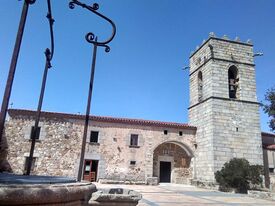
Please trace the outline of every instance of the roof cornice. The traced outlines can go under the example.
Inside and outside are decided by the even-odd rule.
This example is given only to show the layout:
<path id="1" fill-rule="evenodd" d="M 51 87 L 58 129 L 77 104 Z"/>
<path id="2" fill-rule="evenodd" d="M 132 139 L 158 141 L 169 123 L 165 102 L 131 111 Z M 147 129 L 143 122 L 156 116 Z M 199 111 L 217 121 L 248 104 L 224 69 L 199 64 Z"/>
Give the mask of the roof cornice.
<path id="1" fill-rule="evenodd" d="M 149 126 L 153 126 L 167 128 L 172 128 L 185 129 L 196 130 L 197 128 L 193 126 L 184 123 L 168 122 L 152 120 L 135 119 L 116 117 L 101 116 L 97 116 L 91 115 L 90 118 L 91 121 L 101 122 L 112 123 L 116 123 L 132 125 Z M 77 114 L 62 113 L 56 112 L 50 112 L 42 111 L 41 113 L 41 117 L 44 118 L 68 119 L 83 120 L 85 120 L 85 115 Z M 8 112 L 9 116 L 13 118 L 20 116 L 26 116 L 33 117 L 36 115 L 36 111 L 31 110 L 15 109 L 9 109 Z"/>

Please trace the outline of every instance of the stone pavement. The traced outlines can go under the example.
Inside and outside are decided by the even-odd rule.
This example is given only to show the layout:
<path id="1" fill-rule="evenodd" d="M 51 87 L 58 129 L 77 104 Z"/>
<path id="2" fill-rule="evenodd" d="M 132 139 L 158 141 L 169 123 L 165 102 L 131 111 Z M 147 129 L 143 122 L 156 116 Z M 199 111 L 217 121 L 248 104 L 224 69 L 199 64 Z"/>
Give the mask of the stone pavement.
<path id="1" fill-rule="evenodd" d="M 103 188 L 118 188 L 132 189 L 137 191 L 141 193 L 144 198 L 139 202 L 138 206 L 192 206 L 203 206 L 207 205 L 216 206 L 226 205 L 235 206 L 241 205 L 249 206 L 247 205 L 262 206 L 275 206 L 275 201 L 271 201 L 251 198 L 243 194 L 239 194 L 225 193 L 217 191 L 203 189 L 192 186 L 186 185 L 170 184 L 161 184 L 158 186 L 136 185 L 127 185 L 103 184 L 95 183 L 98 189 Z"/>

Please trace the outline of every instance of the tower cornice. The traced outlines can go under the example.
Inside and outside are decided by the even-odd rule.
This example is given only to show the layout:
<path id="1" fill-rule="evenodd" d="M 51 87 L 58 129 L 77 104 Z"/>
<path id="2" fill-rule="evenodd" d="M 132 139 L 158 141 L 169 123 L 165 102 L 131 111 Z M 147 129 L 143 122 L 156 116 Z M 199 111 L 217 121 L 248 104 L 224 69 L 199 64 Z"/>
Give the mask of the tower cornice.
<path id="1" fill-rule="evenodd" d="M 244 42 L 232 40 L 223 38 L 213 37 L 212 36 L 208 38 L 202 45 L 197 48 L 195 52 L 190 55 L 189 58 L 191 58 L 205 45 L 212 39 L 212 40 L 216 40 L 221 41 L 228 42 L 230 43 L 243 45 L 253 47 L 253 44 L 251 43 Z"/>
<path id="2" fill-rule="evenodd" d="M 193 75 L 195 73 L 201 68 L 207 64 L 210 60 L 216 61 L 220 61 L 236 64 L 240 64 L 250 66 L 255 66 L 255 64 L 246 62 L 237 61 L 226 59 L 219 58 L 213 57 L 211 57 L 209 58 L 195 69 L 194 71 L 189 74 L 189 76 Z"/>
<path id="3" fill-rule="evenodd" d="M 255 101 L 240 100 L 238 99 L 228 98 L 213 96 L 211 96 L 203 100 L 202 101 L 192 105 L 193 106 L 188 107 L 188 110 L 196 106 L 208 101 L 208 100 L 213 99 L 224 100 L 226 101 L 239 102 L 253 104 L 260 105 L 260 103 Z"/>

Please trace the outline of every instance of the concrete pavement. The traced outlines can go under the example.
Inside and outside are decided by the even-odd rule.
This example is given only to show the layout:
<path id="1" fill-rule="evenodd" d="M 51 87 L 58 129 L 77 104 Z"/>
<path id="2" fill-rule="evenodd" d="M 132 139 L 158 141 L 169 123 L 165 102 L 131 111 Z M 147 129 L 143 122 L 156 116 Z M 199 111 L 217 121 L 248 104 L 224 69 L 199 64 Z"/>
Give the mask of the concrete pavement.
<path id="1" fill-rule="evenodd" d="M 161 184 L 157 186 L 137 185 L 123 185 L 107 184 L 103 184 L 95 183 L 98 189 L 103 188 L 119 188 L 132 189 L 137 191 L 141 193 L 143 197 L 137 206 L 187 206 L 191 205 L 200 206 L 211 205 L 216 206 L 227 205 L 234 206 L 241 205 L 266 206 L 275 206 L 275 201 L 271 201 L 259 199 L 251 198 L 246 195 L 242 194 L 234 194 L 198 188 L 193 186 L 186 185 L 170 184 Z"/>

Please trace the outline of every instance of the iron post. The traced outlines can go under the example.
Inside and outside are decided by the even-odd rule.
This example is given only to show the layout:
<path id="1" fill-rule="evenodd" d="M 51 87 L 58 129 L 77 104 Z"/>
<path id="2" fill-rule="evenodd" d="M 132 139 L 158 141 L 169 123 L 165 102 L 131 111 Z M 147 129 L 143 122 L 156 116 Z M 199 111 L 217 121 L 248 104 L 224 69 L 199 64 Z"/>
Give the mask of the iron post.
<path id="1" fill-rule="evenodd" d="M 33 159 L 34 150 L 35 146 L 36 139 L 36 135 L 38 135 L 38 129 L 43 101 L 46 83 L 48 71 L 51 67 L 51 61 L 53 57 L 54 51 L 54 45 L 53 26 L 54 20 L 52 17 L 51 7 L 51 3 L 50 0 L 47 0 L 48 9 L 48 13 L 46 17 L 48 18 L 50 29 L 51 45 L 51 49 L 47 48 L 45 51 L 45 59 L 46 59 L 43 76 L 40 94 L 38 105 L 36 113 L 34 128 L 31 133 L 30 135 L 31 139 L 31 146 L 28 164 L 27 165 L 27 170 L 26 175 L 30 175 Z"/>
<path id="2" fill-rule="evenodd" d="M 96 59 L 97 49 L 97 45 L 95 44 L 94 43 L 93 54 L 92 62 L 90 80 L 89 87 L 87 103 L 85 119 L 84 129 L 83 134 L 83 138 L 81 148 L 80 160 L 80 164 L 78 174 L 78 181 L 82 180 L 81 179 L 82 173 L 82 168 L 84 168 L 80 165 L 83 165 L 84 159 L 85 149 L 85 145 L 87 134 L 89 122 L 90 111 L 92 95 L 94 78 L 95 68 Z"/>
<path id="3" fill-rule="evenodd" d="M 6 145 L 2 145 L 2 141 L 4 128 L 7 110 L 8 110 L 9 101 L 11 93 L 14 77 L 16 69 L 17 62 L 20 50 L 22 40 L 26 21 L 29 7 L 29 5 L 34 4 L 36 0 L 25 0 L 24 3 L 22 10 L 21 15 L 20 21 L 17 34 L 13 52 L 11 61 L 7 80 L 3 98 L 1 107 L 0 120 L 0 152 L 1 150 L 6 148 L 2 148 L 3 146 L 6 147 Z"/>
<path id="4" fill-rule="evenodd" d="M 81 181 L 82 178 L 84 157 L 85 153 L 85 149 L 87 136 L 90 114 L 91 103 L 93 87 L 95 68 L 97 49 L 98 46 L 105 47 L 105 52 L 109 52 L 110 48 L 107 44 L 112 41 L 116 33 L 116 27 L 115 25 L 110 19 L 96 11 L 99 9 L 99 4 L 95 3 L 91 6 L 89 6 L 77 0 L 72 0 L 69 4 L 70 9 L 74 9 L 76 5 L 80 6 L 86 9 L 87 9 L 110 23 L 112 27 L 112 34 L 110 38 L 105 41 L 99 42 L 97 36 L 90 32 L 86 34 L 85 38 L 87 42 L 93 44 L 93 53 L 91 71 L 89 86 L 88 97 L 86 111 L 85 121 L 83 134 L 81 147 L 80 158 L 78 174 L 77 181 Z"/>

